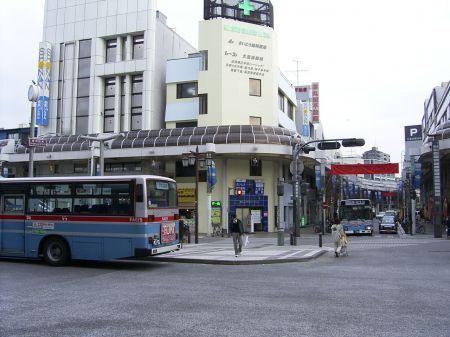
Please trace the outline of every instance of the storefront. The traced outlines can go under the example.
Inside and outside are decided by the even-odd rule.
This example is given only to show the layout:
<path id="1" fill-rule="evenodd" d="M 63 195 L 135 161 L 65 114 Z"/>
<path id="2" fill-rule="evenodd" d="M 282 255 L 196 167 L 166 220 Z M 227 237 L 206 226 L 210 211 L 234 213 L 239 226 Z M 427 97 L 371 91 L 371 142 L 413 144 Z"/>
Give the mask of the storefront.
<path id="1" fill-rule="evenodd" d="M 236 179 L 234 185 L 234 195 L 230 195 L 230 215 L 232 219 L 235 216 L 243 222 L 246 232 L 252 233 L 255 232 L 269 232 L 268 219 L 268 197 L 264 195 L 265 185 L 263 180 L 243 179 Z"/>
<path id="2" fill-rule="evenodd" d="M 195 202 L 196 204 L 195 188 L 178 188 L 178 203 L 180 215 L 180 219 L 182 219 L 185 224 L 189 225 L 189 227 L 193 232 L 195 225 Z"/>

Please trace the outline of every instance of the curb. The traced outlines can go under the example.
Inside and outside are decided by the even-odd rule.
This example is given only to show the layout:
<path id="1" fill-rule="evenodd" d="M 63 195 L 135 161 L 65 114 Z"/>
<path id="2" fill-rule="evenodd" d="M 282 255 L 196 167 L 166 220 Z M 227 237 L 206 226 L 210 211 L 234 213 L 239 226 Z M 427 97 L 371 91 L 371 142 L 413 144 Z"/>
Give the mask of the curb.
<path id="1" fill-rule="evenodd" d="M 259 265 L 278 264 L 293 263 L 308 262 L 317 258 L 323 255 L 328 252 L 326 250 L 322 250 L 311 256 L 307 257 L 293 258 L 281 259 L 259 260 L 249 260 L 243 261 L 235 260 L 218 260 L 204 259 L 180 258 L 160 257 L 146 258 L 145 261 L 153 262 L 176 263 L 192 264 L 215 265 L 228 265 L 232 266 L 241 265 Z"/>

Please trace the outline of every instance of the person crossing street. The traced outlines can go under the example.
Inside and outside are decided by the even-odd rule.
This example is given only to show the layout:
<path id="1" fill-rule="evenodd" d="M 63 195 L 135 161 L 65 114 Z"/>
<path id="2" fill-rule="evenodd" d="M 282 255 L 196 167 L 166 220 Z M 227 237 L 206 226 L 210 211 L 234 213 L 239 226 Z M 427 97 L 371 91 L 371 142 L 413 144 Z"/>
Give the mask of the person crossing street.
<path id="1" fill-rule="evenodd" d="M 231 222 L 231 232 L 233 240 L 235 255 L 235 257 L 241 256 L 243 243 L 242 242 L 242 237 L 244 233 L 244 228 L 241 220 L 234 216 Z"/>

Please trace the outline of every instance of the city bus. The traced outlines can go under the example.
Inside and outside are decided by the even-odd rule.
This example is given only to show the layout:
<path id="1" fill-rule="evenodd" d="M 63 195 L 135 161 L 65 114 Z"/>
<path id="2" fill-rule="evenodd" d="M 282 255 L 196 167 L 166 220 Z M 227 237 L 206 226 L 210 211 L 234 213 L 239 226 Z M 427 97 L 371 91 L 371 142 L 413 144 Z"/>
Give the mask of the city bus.
<path id="1" fill-rule="evenodd" d="M 128 258 L 141 258 L 166 253 L 180 249 L 177 197 L 176 181 L 163 177 L 143 176 L 33 178 L 0 179 L 0 257 L 36 259 L 42 258 L 47 263 L 55 266 L 66 265 L 72 260 L 88 260 L 101 261 Z"/>
<path id="2" fill-rule="evenodd" d="M 339 213 L 339 217 L 343 226 L 344 230 L 346 234 L 366 234 L 373 235 L 374 231 L 374 227 L 373 220 L 374 216 L 371 201 L 368 199 L 349 199 L 340 201 Z"/>

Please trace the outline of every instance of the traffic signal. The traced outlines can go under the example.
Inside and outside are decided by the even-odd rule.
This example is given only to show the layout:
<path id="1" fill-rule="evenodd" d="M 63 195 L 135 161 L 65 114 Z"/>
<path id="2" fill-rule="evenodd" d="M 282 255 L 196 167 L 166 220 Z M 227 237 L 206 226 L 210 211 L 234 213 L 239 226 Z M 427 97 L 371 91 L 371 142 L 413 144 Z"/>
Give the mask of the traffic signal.
<path id="1" fill-rule="evenodd" d="M 236 196 L 238 197 L 242 197 L 243 195 L 243 190 L 241 188 L 237 188 L 236 191 Z"/>

